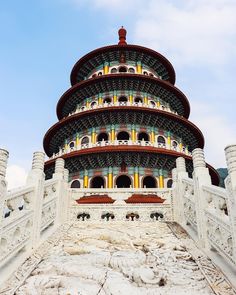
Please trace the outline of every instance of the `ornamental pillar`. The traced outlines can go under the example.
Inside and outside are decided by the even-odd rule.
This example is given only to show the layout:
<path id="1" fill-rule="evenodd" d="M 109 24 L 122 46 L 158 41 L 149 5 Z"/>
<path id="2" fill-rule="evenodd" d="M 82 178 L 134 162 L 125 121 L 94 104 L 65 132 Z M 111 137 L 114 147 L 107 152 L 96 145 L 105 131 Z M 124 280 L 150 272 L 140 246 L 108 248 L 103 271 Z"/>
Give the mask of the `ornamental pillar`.
<path id="1" fill-rule="evenodd" d="M 229 218 L 230 219 L 233 249 L 233 257 L 235 264 L 236 262 L 236 145 L 230 145 L 225 148 L 225 153 L 228 171 L 228 175 L 226 179 L 225 180 L 225 184 L 228 195 L 227 206 Z"/>
<path id="2" fill-rule="evenodd" d="M 78 149 L 79 145 L 79 135 L 80 134 L 76 133 L 76 141 L 75 139 L 76 145 L 76 149 Z"/>
<path id="3" fill-rule="evenodd" d="M 209 248 L 207 236 L 206 218 L 205 211 L 206 207 L 207 209 L 207 203 L 206 198 L 204 194 L 203 187 L 205 185 L 211 185 L 211 180 L 208 168 L 206 168 L 206 164 L 203 150 L 200 148 L 196 148 L 195 150 L 194 148 L 192 155 L 194 172 L 193 170 L 194 192 L 195 203 L 196 217 L 197 229 L 198 237 L 198 241 L 201 247 Z"/>
<path id="4" fill-rule="evenodd" d="M 90 100 L 86 99 L 86 108 L 89 108 L 89 101 Z"/>
<path id="5" fill-rule="evenodd" d="M 114 142 L 115 140 L 115 127 L 113 124 L 111 127 L 111 141 Z"/>
<path id="6" fill-rule="evenodd" d="M 99 92 L 98 101 L 98 105 L 102 105 L 103 101 L 101 92 L 100 94 Z"/>
<path id="7" fill-rule="evenodd" d="M 135 125 L 132 125 L 131 130 L 131 141 L 134 142 L 136 141 L 136 132 Z"/>
<path id="8" fill-rule="evenodd" d="M 133 102 L 133 92 L 131 90 L 129 93 L 129 101 L 131 105 Z"/>
<path id="9" fill-rule="evenodd" d="M 116 104 L 117 102 L 117 92 L 115 90 L 113 93 L 113 103 Z"/>
<path id="10" fill-rule="evenodd" d="M 152 128 L 150 136 L 150 140 L 153 145 L 155 142 L 155 136 L 154 129 Z"/>
<path id="11" fill-rule="evenodd" d="M 148 97 L 146 93 L 145 92 L 144 99 L 144 104 L 147 105 L 148 105 Z"/>
<path id="12" fill-rule="evenodd" d="M 142 74 L 142 65 L 140 61 L 138 62 L 137 63 L 136 70 L 138 74 Z"/>
<path id="13" fill-rule="evenodd" d="M 29 246 L 29 248 L 33 248 L 37 247 L 40 240 L 41 229 L 42 215 L 43 204 L 44 196 L 44 185 L 45 181 L 44 166 L 44 162 L 45 154 L 42 152 L 35 152 L 33 155 L 32 168 L 28 175 L 27 180 L 27 185 L 35 187 L 34 188 L 34 192 L 32 196 L 31 209 L 33 213 L 32 223 L 31 238 L 31 242 Z"/>
<path id="14" fill-rule="evenodd" d="M 109 63 L 107 62 L 105 62 L 103 68 L 103 70 L 104 74 L 108 74 L 109 72 Z"/>
<path id="15" fill-rule="evenodd" d="M 140 187 L 139 182 L 139 172 L 138 167 L 135 167 L 134 170 L 134 188 L 139 188 Z"/>
<path id="16" fill-rule="evenodd" d="M 108 176 L 107 174 L 108 182 L 108 186 L 109 190 L 111 188 L 113 188 L 113 174 L 112 167 L 109 167 L 108 170 Z"/>
<path id="17" fill-rule="evenodd" d="M 96 143 L 96 131 L 94 127 L 92 128 L 91 137 L 91 143 L 94 144 Z"/>
<path id="18" fill-rule="evenodd" d="M 167 137 L 167 148 L 170 149 L 171 149 L 171 135 L 169 131 L 168 130 Z"/>
<path id="19" fill-rule="evenodd" d="M 159 109 L 160 105 L 160 100 L 158 98 L 157 102 L 157 106 Z"/>
<path id="20" fill-rule="evenodd" d="M 8 151 L 0 148 L 0 226 L 2 221 L 3 216 L 4 206 L 7 190 L 7 183 L 5 178 L 6 176 L 7 163 L 9 155 Z M 0 227 L 1 229 L 1 225 Z"/>
<path id="21" fill-rule="evenodd" d="M 159 188 L 164 188 L 164 178 L 162 169 L 160 169 L 160 170 L 159 174 L 160 172 L 159 177 Z"/>
<path id="22" fill-rule="evenodd" d="M 183 148 L 183 145 L 182 140 L 181 138 L 179 145 L 180 152 L 182 152 Z"/>
<path id="23" fill-rule="evenodd" d="M 86 170 L 84 170 L 84 175 L 83 188 L 88 188 L 88 171 Z"/>

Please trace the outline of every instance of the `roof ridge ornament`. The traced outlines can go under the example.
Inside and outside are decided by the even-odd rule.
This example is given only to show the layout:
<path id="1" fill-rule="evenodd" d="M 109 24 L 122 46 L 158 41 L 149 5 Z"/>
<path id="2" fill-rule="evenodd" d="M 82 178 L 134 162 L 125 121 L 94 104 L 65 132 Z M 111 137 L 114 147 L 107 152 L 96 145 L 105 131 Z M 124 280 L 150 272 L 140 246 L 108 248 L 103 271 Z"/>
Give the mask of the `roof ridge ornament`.
<path id="1" fill-rule="evenodd" d="M 118 33 L 119 37 L 119 40 L 118 45 L 127 45 L 126 40 L 126 36 L 127 32 L 123 26 L 119 29 Z"/>

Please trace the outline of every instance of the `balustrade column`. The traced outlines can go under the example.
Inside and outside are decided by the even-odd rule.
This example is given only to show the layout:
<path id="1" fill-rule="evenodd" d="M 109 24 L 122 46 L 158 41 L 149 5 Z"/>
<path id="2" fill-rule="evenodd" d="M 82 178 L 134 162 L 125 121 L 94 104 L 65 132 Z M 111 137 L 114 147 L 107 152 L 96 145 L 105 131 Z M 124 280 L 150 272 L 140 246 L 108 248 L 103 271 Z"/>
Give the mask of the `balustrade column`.
<path id="1" fill-rule="evenodd" d="M 134 188 L 139 188 L 140 187 L 139 180 L 139 172 L 138 167 L 135 167 L 134 170 Z"/>
<path id="2" fill-rule="evenodd" d="M 195 203 L 196 217 L 198 237 L 198 241 L 201 247 L 209 248 L 209 245 L 207 235 L 206 219 L 205 210 L 207 206 L 206 196 L 204 194 L 203 188 L 201 188 L 205 185 L 211 185 L 211 180 L 208 168 L 206 168 L 206 164 L 203 150 L 199 148 L 196 148 L 193 152 L 192 156 L 193 160 L 193 165 L 194 169 L 193 173 L 194 187 L 194 193 Z"/>
<path id="3" fill-rule="evenodd" d="M 35 187 L 34 188 L 34 193 L 33 191 L 32 201 L 30 205 L 33 215 L 31 234 L 31 242 L 29 245 L 29 249 L 37 247 L 40 241 L 41 227 L 42 217 L 42 213 L 44 194 L 45 175 L 44 172 L 44 162 L 45 154 L 42 152 L 35 152 L 33 155 L 32 168 L 28 175 L 27 180 L 27 185 Z"/>
<path id="4" fill-rule="evenodd" d="M 225 153 L 228 171 L 228 175 L 226 179 L 225 178 L 225 183 L 226 189 L 228 193 L 227 208 L 231 226 L 232 241 L 233 251 L 233 257 L 235 264 L 236 262 L 236 145 L 230 145 L 225 148 Z"/>
<path id="5" fill-rule="evenodd" d="M 68 192 L 67 190 L 65 178 L 66 176 L 68 182 L 68 169 L 66 172 L 64 168 L 65 164 L 65 163 L 64 159 L 60 158 L 58 158 L 55 163 L 55 171 L 53 175 L 53 179 L 57 181 L 55 185 L 56 191 L 56 211 L 55 226 L 58 226 L 64 222 L 67 211 L 66 202 L 66 197 Z"/>
<path id="6" fill-rule="evenodd" d="M 176 169 L 172 169 L 173 188 L 173 192 L 174 220 L 184 227 L 186 224 L 184 216 L 184 202 L 183 198 L 184 194 L 184 188 L 182 180 L 184 179 L 188 179 L 188 174 L 186 170 L 186 166 L 185 159 L 182 157 L 178 157 L 176 161 Z"/>
<path id="7" fill-rule="evenodd" d="M 8 151 L 4 149 L 0 149 L 0 226 L 1 224 L 4 212 L 4 206 L 7 190 L 7 183 L 5 178 L 6 176 L 7 163 L 9 155 Z M 0 227 L 1 229 L 1 225 Z M 1 230 L 0 232 L 1 234 Z"/>

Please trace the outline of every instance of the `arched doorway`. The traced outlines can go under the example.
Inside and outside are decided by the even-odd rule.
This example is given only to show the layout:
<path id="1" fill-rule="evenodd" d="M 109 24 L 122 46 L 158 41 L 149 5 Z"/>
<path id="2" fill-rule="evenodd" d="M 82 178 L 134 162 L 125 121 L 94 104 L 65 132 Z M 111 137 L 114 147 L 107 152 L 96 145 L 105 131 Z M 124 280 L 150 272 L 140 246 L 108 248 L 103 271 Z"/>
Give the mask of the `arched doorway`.
<path id="1" fill-rule="evenodd" d="M 105 183 L 104 178 L 100 176 L 97 176 L 93 178 L 92 179 L 90 183 L 90 187 L 93 188 L 100 188 L 104 187 L 103 188 L 105 187 Z"/>
<path id="2" fill-rule="evenodd" d="M 130 137 L 129 133 L 125 131 L 122 131 L 118 133 L 117 136 L 117 140 L 129 140 L 130 138 Z"/>
<path id="3" fill-rule="evenodd" d="M 167 188 L 171 188 L 173 183 L 173 180 L 171 179 L 170 178 L 167 182 Z"/>
<path id="4" fill-rule="evenodd" d="M 164 137 L 162 136 L 158 136 L 157 140 L 158 144 L 158 145 L 162 146 L 166 146 L 165 145 L 166 142 Z"/>
<path id="5" fill-rule="evenodd" d="M 149 135 L 145 132 L 140 132 L 138 135 L 138 140 L 140 140 L 149 141 Z"/>
<path id="6" fill-rule="evenodd" d="M 130 188 L 131 184 L 131 180 L 129 176 L 125 175 L 121 175 L 117 177 L 116 182 L 117 188 Z"/>
<path id="7" fill-rule="evenodd" d="M 137 103 L 142 103 L 143 101 L 141 97 L 135 97 L 134 102 Z"/>
<path id="8" fill-rule="evenodd" d="M 147 176 L 143 178 L 143 189 L 144 187 L 149 188 L 155 188 L 157 187 L 157 183 L 155 178 L 152 176 Z"/>
<path id="9" fill-rule="evenodd" d="M 106 97 L 103 101 L 103 103 L 111 103 L 112 101 L 110 97 Z"/>
<path id="10" fill-rule="evenodd" d="M 83 137 L 81 141 L 81 145 L 86 144 L 90 143 L 89 142 L 89 138 L 86 136 L 84 137 Z"/>
<path id="11" fill-rule="evenodd" d="M 78 180 L 74 180 L 71 184 L 71 188 L 80 188 L 80 181 Z"/>
<path id="12" fill-rule="evenodd" d="M 127 72 L 127 68 L 123 66 L 119 68 L 119 72 L 122 73 Z"/>
<path id="13" fill-rule="evenodd" d="M 100 142 L 104 140 L 104 141 L 108 141 L 109 138 L 107 133 L 103 132 L 101 133 L 97 136 L 97 142 Z"/>
<path id="14" fill-rule="evenodd" d="M 119 97 L 118 101 L 121 102 L 127 102 L 128 100 L 126 96 L 122 96 L 120 97 Z"/>

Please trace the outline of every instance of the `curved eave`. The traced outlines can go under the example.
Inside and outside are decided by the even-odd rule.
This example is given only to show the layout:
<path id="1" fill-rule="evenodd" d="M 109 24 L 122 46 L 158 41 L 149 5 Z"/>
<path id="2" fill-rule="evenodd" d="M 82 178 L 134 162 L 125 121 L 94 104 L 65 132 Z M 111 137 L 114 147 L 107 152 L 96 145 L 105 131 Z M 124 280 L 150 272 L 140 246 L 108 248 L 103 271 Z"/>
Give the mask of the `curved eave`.
<path id="1" fill-rule="evenodd" d="M 146 114 L 155 115 L 158 119 L 158 115 L 179 123 L 187 127 L 187 129 L 191 131 L 194 135 L 198 142 L 198 147 L 203 148 L 204 146 L 204 138 L 202 133 L 198 127 L 191 122 L 186 119 L 175 114 L 160 110 L 156 109 L 152 109 L 140 107 L 125 106 L 121 107 L 115 107 L 94 109 L 79 113 L 70 116 L 63 119 L 52 126 L 47 132 L 44 137 L 43 143 L 45 152 L 49 156 L 53 155 L 50 151 L 50 142 L 53 137 L 59 129 L 60 129 L 64 126 L 73 122 L 73 121 L 77 121 L 81 120 L 85 117 L 89 117 L 93 118 L 94 115 L 99 114 L 105 114 L 109 116 L 113 113 L 111 112 L 118 113 L 127 112 L 131 113 L 138 113 L 142 112 Z"/>
<path id="2" fill-rule="evenodd" d="M 102 149 L 98 147 L 80 150 L 81 151 L 75 151 L 61 156 L 66 162 L 75 159 L 79 157 L 86 157 L 92 155 L 96 155 L 119 154 L 136 153 L 134 154 L 155 155 L 153 156 L 163 155 L 166 157 L 170 157 L 174 159 L 174 161 L 179 157 L 185 158 L 186 162 L 187 168 L 191 167 L 188 171 L 188 172 L 192 173 L 192 167 L 192 157 L 178 152 L 161 148 L 148 147 L 136 146 L 108 146 L 102 148 Z M 207 164 L 207 168 L 209 168 L 209 172 L 214 185 L 219 185 L 219 176 L 217 172 L 211 165 Z M 55 165 L 56 159 L 52 159 L 45 162 L 44 169 L 45 171 L 49 168 Z M 175 167 L 175 166 L 171 168 L 173 169 Z M 166 167 L 162 167 L 163 169 Z"/>
<path id="3" fill-rule="evenodd" d="M 77 81 L 77 75 L 85 63 L 94 58 L 98 58 L 101 54 L 107 54 L 110 52 L 118 51 L 119 52 L 125 52 L 132 51 L 149 56 L 154 59 L 160 61 L 160 62 L 164 67 L 169 75 L 169 77 L 168 81 L 173 84 L 175 83 L 175 73 L 174 69 L 172 65 L 164 56 L 157 52 L 151 49 L 142 46 L 136 45 L 109 45 L 111 46 L 107 46 L 96 49 L 90 52 L 81 58 L 74 66 L 72 70 L 70 79 L 71 81 L 71 85 L 74 85 L 80 81 Z M 110 61 L 101 58 L 101 64 L 105 62 Z"/>
<path id="4" fill-rule="evenodd" d="M 63 110 L 66 104 L 71 97 L 76 92 L 80 92 L 81 100 L 96 94 L 109 91 L 116 90 L 126 90 L 122 88 L 126 87 L 130 90 L 146 92 L 152 95 L 159 95 L 160 87 L 165 90 L 176 96 L 176 100 L 180 100 L 180 106 L 182 109 L 182 113 L 178 112 L 186 118 L 188 118 L 190 113 L 190 106 L 189 102 L 187 98 L 178 88 L 167 82 L 163 80 L 153 77 L 137 74 L 124 74 L 111 74 L 100 76 L 86 80 L 80 82 L 73 86 L 64 93 L 59 100 L 57 106 L 57 115 L 59 120 L 68 115 L 72 108 L 68 113 Z M 74 101 L 74 108 L 76 107 L 76 103 Z M 169 100 L 170 105 L 173 104 Z"/>

